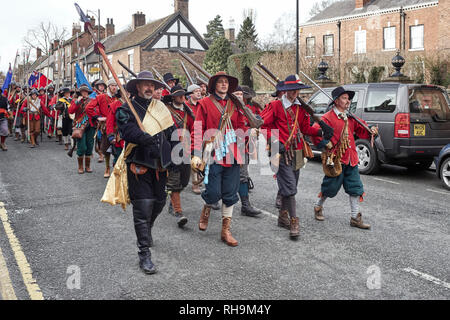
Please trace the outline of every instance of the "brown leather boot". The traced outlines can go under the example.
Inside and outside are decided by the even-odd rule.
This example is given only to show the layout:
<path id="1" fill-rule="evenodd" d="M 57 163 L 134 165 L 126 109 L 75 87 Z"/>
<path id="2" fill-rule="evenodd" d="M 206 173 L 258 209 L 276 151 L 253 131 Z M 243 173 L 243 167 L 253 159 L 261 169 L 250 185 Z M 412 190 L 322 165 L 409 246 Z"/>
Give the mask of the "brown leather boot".
<path id="1" fill-rule="evenodd" d="M 110 172 L 110 168 L 108 165 L 108 168 L 107 166 L 104 174 L 104 178 L 109 178 L 111 173 Z"/>
<path id="2" fill-rule="evenodd" d="M 366 230 L 371 228 L 372 227 L 368 224 L 364 224 L 363 222 L 361 213 L 358 213 L 357 218 L 355 219 L 352 217 L 350 221 L 350 225 L 353 227 L 359 228 L 362 229 L 366 229 Z"/>
<path id="3" fill-rule="evenodd" d="M 180 192 L 171 191 L 171 200 L 172 206 L 174 210 L 175 214 L 180 213 L 182 213 L 181 202 Z"/>
<path id="4" fill-rule="evenodd" d="M 90 166 L 91 161 L 91 157 L 89 156 L 85 156 L 85 172 L 90 173 L 94 172 L 93 171 Z"/>
<path id="5" fill-rule="evenodd" d="M 192 186 L 192 190 L 194 194 L 199 195 L 201 194 L 201 190 L 199 186 L 200 185 L 193 184 Z"/>
<path id="6" fill-rule="evenodd" d="M 290 230 L 290 224 L 289 215 L 287 210 L 280 210 L 279 213 L 278 222 L 278 226 L 286 229 Z"/>
<path id="7" fill-rule="evenodd" d="M 294 218 L 291 218 L 290 221 L 290 236 L 293 240 L 294 239 L 298 238 L 299 234 L 299 221 L 298 217 Z"/>
<path id="8" fill-rule="evenodd" d="M 210 206 L 205 204 L 202 210 L 202 211 L 199 223 L 199 230 L 204 231 L 206 231 L 208 226 L 209 217 L 210 217 L 211 208 Z"/>
<path id="9" fill-rule="evenodd" d="M 236 239 L 234 239 L 231 233 L 230 228 L 232 218 L 228 217 L 223 217 L 222 220 L 222 225 L 221 240 L 227 244 L 229 246 L 234 247 L 238 246 L 238 243 Z"/>
<path id="10" fill-rule="evenodd" d="M 314 210 L 315 219 L 319 221 L 324 221 L 323 211 L 323 207 L 321 206 L 316 206 L 315 205 Z"/>
<path id="11" fill-rule="evenodd" d="M 36 147 L 35 143 L 35 139 L 34 135 L 32 135 L 30 136 L 31 144 L 30 148 L 35 148 Z"/>
<path id="12" fill-rule="evenodd" d="M 78 173 L 80 174 L 84 174 L 83 161 L 84 163 L 84 157 L 80 157 L 76 158 L 78 159 Z"/>

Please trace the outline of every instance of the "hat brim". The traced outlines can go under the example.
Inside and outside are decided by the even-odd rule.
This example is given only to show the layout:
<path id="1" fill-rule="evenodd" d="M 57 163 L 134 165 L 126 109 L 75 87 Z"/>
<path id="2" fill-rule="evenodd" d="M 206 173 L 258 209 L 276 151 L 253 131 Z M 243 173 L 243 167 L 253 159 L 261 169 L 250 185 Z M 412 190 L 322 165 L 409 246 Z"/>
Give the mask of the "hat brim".
<path id="1" fill-rule="evenodd" d="M 149 81 L 153 83 L 155 87 L 155 90 L 160 88 L 164 88 L 166 86 L 161 82 L 152 78 L 141 78 L 137 79 L 133 79 L 128 82 L 126 86 L 127 91 L 134 95 L 138 94 L 136 86 L 138 82 L 145 81 Z"/>
<path id="2" fill-rule="evenodd" d="M 297 90 L 308 89 L 312 87 L 304 84 L 297 83 L 293 83 L 291 84 L 284 84 L 278 88 L 276 89 L 280 89 L 277 91 L 293 91 Z"/>
<path id="3" fill-rule="evenodd" d="M 239 82 L 237 78 L 227 75 L 216 75 L 212 77 L 211 77 L 208 84 L 208 91 L 210 94 L 214 94 L 217 80 L 221 77 L 225 77 L 228 79 L 229 83 L 228 93 L 232 93 L 235 92 L 239 84 Z"/>
<path id="4" fill-rule="evenodd" d="M 352 100 L 354 98 L 355 94 L 355 92 L 353 91 L 345 91 L 343 92 L 329 103 L 329 106 L 332 106 L 338 98 L 344 94 L 348 94 L 349 96 L 349 100 Z"/>
<path id="5" fill-rule="evenodd" d="M 82 93 L 80 92 L 84 91 L 88 92 L 88 94 L 94 93 L 93 92 L 93 91 L 86 87 L 80 87 L 82 88 L 78 89 L 78 92 Z"/>

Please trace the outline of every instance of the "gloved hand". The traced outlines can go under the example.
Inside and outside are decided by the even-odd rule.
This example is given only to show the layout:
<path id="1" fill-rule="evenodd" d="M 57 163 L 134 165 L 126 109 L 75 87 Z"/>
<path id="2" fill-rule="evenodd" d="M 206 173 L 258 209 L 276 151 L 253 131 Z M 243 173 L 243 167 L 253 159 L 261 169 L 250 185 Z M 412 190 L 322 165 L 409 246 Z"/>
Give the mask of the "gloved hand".
<path id="1" fill-rule="evenodd" d="M 323 121 L 320 121 L 319 124 L 322 130 L 322 135 L 325 140 L 329 140 L 333 137 L 334 133 L 334 129 L 328 125 Z"/>
<path id="2" fill-rule="evenodd" d="M 191 168 L 196 172 L 200 171 L 199 170 L 199 168 L 202 164 L 202 160 L 199 157 L 195 156 L 194 155 L 191 159 Z"/>

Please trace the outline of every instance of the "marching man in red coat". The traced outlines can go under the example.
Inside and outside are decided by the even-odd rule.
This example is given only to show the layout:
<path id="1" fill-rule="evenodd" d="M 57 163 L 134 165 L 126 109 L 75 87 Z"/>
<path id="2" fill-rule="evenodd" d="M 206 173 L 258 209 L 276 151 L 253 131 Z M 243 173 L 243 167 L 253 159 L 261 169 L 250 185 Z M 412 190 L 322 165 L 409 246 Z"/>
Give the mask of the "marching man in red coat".
<path id="1" fill-rule="evenodd" d="M 245 117 L 236 107 L 230 98 L 230 94 L 234 92 L 238 85 L 238 80 L 223 72 L 219 72 L 209 80 L 209 91 L 211 95 L 201 100 L 196 115 L 196 122 L 191 136 L 193 153 L 191 164 L 194 170 L 198 170 L 202 165 L 202 143 L 217 136 L 218 127 L 220 130 L 222 139 L 215 139 L 214 145 L 214 163 L 206 165 L 205 174 L 205 190 L 201 195 L 205 203 L 200 218 L 199 227 L 200 231 L 206 231 L 212 206 L 222 199 L 222 228 L 221 239 L 228 245 L 234 247 L 239 244 L 232 236 L 230 229 L 234 205 L 239 201 L 238 194 L 240 179 L 240 166 L 243 162 L 244 155 L 239 152 L 236 140 L 236 129 L 245 132 Z M 205 130 L 210 132 L 204 137 Z M 224 138 L 229 136 L 231 139 Z"/>
<path id="2" fill-rule="evenodd" d="M 305 87 L 299 79 L 298 75 L 292 75 L 287 77 L 283 85 L 279 89 L 286 92 L 280 99 L 272 102 L 265 108 L 261 115 L 264 120 L 263 132 L 266 136 L 267 140 L 271 142 L 271 150 L 274 155 L 278 149 L 280 156 L 281 154 L 277 174 L 277 182 L 280 193 L 282 197 L 282 205 L 279 214 L 278 225 L 289 230 L 291 239 L 297 239 L 299 235 L 299 220 L 296 213 L 296 197 L 300 170 L 304 166 L 303 139 L 302 134 L 313 136 L 320 136 L 324 133 L 327 138 L 332 137 L 332 129 L 321 120 L 320 128 L 310 126 L 310 116 L 301 105 L 298 99 L 299 90 Z"/>
<path id="3" fill-rule="evenodd" d="M 37 90 L 33 89 L 30 94 L 29 99 L 25 100 L 22 105 L 20 111 L 26 119 L 28 113 L 29 120 L 29 124 L 28 131 L 30 136 L 31 144 L 30 148 L 35 148 L 37 144 L 37 137 L 40 133 L 41 109 L 44 113 L 44 114 L 50 117 L 51 116 L 46 107 L 43 101 L 39 98 Z"/>
<path id="4" fill-rule="evenodd" d="M 105 172 L 104 177 L 109 178 L 111 173 L 110 168 L 110 157 L 112 150 L 107 136 L 106 129 L 106 122 L 110 107 L 114 102 L 120 101 L 117 95 L 118 91 L 118 87 L 114 79 L 112 79 L 107 82 L 107 92 L 104 94 L 100 94 L 87 105 L 86 110 L 87 115 L 96 122 L 98 121 L 97 139 L 100 140 L 100 150 L 101 154 L 99 162 L 101 162 L 104 154 L 105 160 Z M 97 86 L 102 82 L 97 82 Z"/>
<path id="5" fill-rule="evenodd" d="M 322 120 L 334 129 L 334 133 L 331 138 L 317 139 L 313 139 L 319 148 L 327 148 L 334 159 L 325 159 L 328 161 L 340 161 L 342 168 L 342 173 L 334 177 L 325 176 L 322 183 L 319 199 L 314 207 L 315 219 L 319 221 L 324 221 L 323 210 L 323 205 L 326 199 L 335 197 L 343 185 L 343 187 L 350 198 L 351 210 L 351 215 L 350 226 L 362 229 L 370 229 L 370 225 L 363 223 L 362 216 L 359 207 L 359 203 L 363 201 L 364 189 L 360 177 L 358 167 L 359 160 L 356 148 L 354 134 L 361 139 L 369 139 L 370 135 L 366 129 L 354 119 L 348 116 L 348 109 L 355 94 L 353 91 L 346 91 L 343 87 L 339 87 L 332 91 L 333 101 L 329 104 L 333 108 L 322 116 Z M 379 130 L 375 127 L 371 127 L 372 134 L 377 135 Z"/>

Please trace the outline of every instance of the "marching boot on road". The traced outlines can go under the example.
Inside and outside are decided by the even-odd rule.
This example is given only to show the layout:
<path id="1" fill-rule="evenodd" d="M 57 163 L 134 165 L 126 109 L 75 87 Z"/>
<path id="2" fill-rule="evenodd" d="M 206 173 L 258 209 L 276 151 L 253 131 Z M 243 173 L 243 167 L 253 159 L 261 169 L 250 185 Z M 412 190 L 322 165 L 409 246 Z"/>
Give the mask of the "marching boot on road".
<path id="1" fill-rule="evenodd" d="M 264 119 L 263 132 L 266 136 L 267 141 L 271 141 L 271 151 L 274 155 L 277 152 L 281 155 L 277 172 L 276 173 L 279 192 L 281 196 L 281 207 L 278 222 L 278 226 L 290 229 L 290 238 L 294 240 L 298 238 L 299 234 L 299 223 L 296 211 L 296 202 L 295 197 L 298 191 L 298 185 L 300 173 L 300 169 L 304 166 L 305 148 L 309 145 L 304 142 L 303 134 L 310 136 L 323 136 L 323 131 L 328 138 L 331 134 L 331 128 L 321 121 L 320 128 L 311 126 L 309 115 L 302 106 L 298 98 L 299 90 L 311 87 L 303 85 L 297 75 L 289 75 L 281 85 L 277 86 L 277 90 L 286 92 L 280 100 L 272 101 L 265 109 L 261 115 Z M 276 128 L 279 133 L 277 136 L 271 131 Z"/>
<path id="2" fill-rule="evenodd" d="M 329 169 L 324 169 L 325 173 L 321 187 L 319 198 L 315 205 L 314 210 L 315 220 L 322 221 L 325 219 L 323 213 L 323 206 L 327 198 L 334 198 L 338 193 L 342 186 L 349 196 L 351 213 L 350 226 L 362 229 L 370 229 L 370 225 L 363 223 L 359 205 L 363 201 L 364 189 L 359 173 L 358 166 L 359 159 L 357 154 L 354 136 L 358 136 L 361 139 L 369 139 L 371 135 L 377 135 L 378 131 L 376 127 L 372 127 L 370 132 L 353 118 L 349 116 L 347 111 L 356 92 L 350 91 L 346 91 L 343 87 L 339 87 L 332 91 L 333 101 L 329 104 L 333 108 L 322 116 L 322 120 L 334 129 L 334 134 L 328 138 L 313 138 L 314 142 L 320 149 L 324 149 L 322 156 L 323 161 L 328 161 L 329 157 L 333 157 L 334 167 L 332 167 L 333 171 Z M 324 166 L 324 168 L 329 168 L 329 166 Z"/>
<path id="3" fill-rule="evenodd" d="M 127 168 L 128 192 L 133 208 L 134 223 L 139 251 L 138 255 L 140 268 L 147 274 L 152 274 L 156 272 L 156 268 L 152 262 L 150 248 L 153 244 L 152 229 L 158 216 L 162 211 L 166 203 L 167 193 L 166 194 L 167 168 L 172 165 L 171 155 L 173 146 L 171 138 L 175 128 L 170 112 L 161 101 L 152 99 L 154 90 L 163 86 L 161 82 L 154 79 L 152 72 L 144 71 L 127 84 L 127 89 L 134 97 L 131 103 L 143 125 L 142 129 L 127 103 L 116 110 L 116 118 L 118 127 L 123 139 L 126 143 L 125 147 L 127 156 L 125 161 Z"/>

